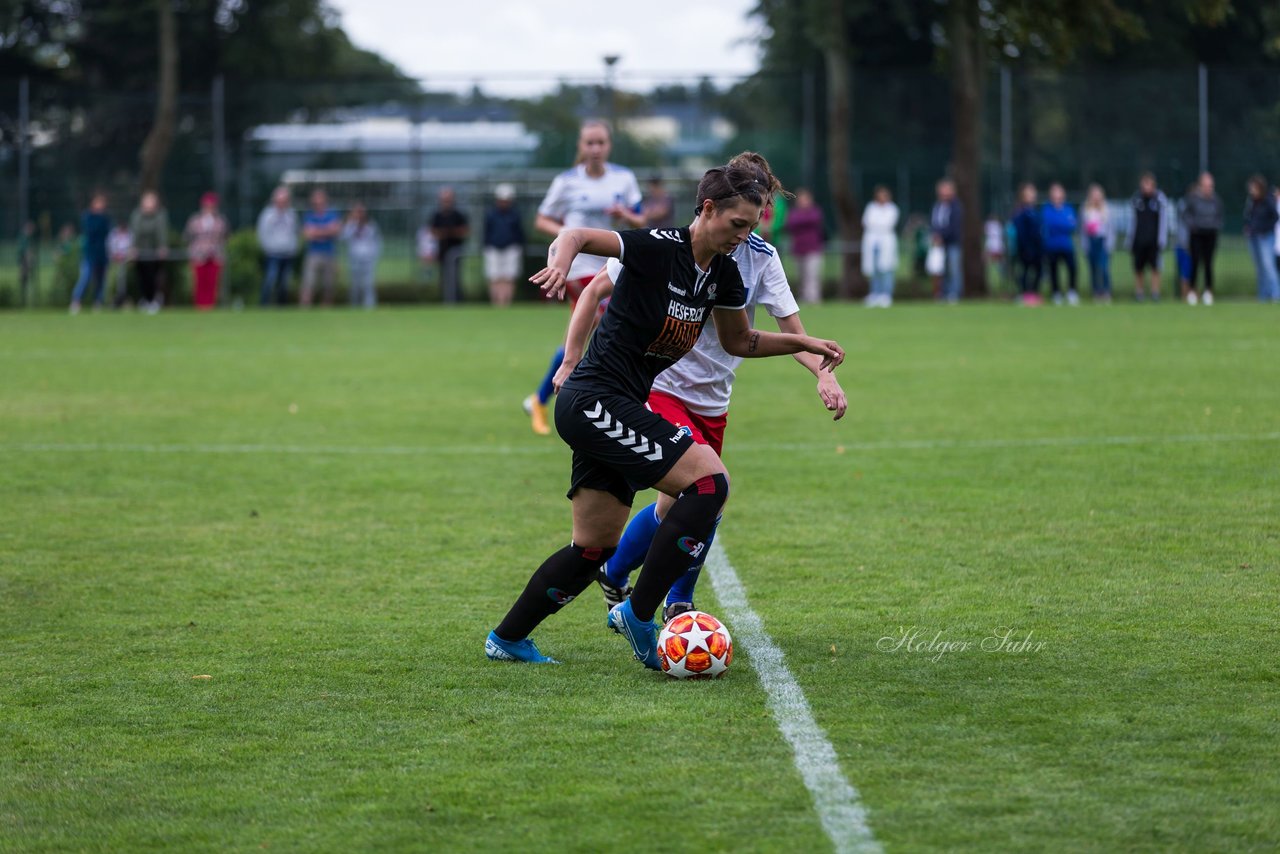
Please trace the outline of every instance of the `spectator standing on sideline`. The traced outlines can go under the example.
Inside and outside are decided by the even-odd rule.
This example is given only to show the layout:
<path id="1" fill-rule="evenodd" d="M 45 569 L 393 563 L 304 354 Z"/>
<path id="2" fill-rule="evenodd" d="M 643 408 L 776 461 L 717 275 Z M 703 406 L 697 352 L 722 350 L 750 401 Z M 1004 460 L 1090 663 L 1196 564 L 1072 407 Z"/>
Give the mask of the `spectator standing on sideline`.
<path id="1" fill-rule="evenodd" d="M 1042 226 L 1037 204 L 1037 191 L 1034 185 L 1028 182 L 1023 184 L 1019 192 L 1019 207 L 1013 218 L 1018 266 L 1018 281 L 1022 305 L 1036 306 L 1041 304 L 1040 285 L 1043 268 L 1043 247 Z"/>
<path id="2" fill-rule="evenodd" d="M 228 231 L 227 223 L 218 210 L 219 200 L 216 193 L 206 192 L 200 199 L 200 209 L 189 218 L 184 233 L 187 243 L 188 260 L 193 274 L 193 299 L 195 307 L 200 310 L 210 310 L 217 304 L 221 271 L 225 256 L 225 248 Z"/>
<path id="3" fill-rule="evenodd" d="M 1187 200 L 1194 190 L 1194 185 L 1188 185 L 1182 197 L 1174 205 L 1175 260 L 1179 286 L 1179 294 L 1185 297 L 1191 290 L 1192 264 L 1189 243 L 1189 231 L 1187 225 L 1187 213 L 1186 206 Z"/>
<path id="4" fill-rule="evenodd" d="M 822 291 L 823 232 L 824 228 L 822 210 L 816 205 L 812 192 L 806 188 L 799 188 L 796 193 L 794 206 L 788 213 L 784 226 L 791 239 L 791 252 L 798 260 L 801 272 L 801 301 L 814 304 L 821 302 Z"/>
<path id="5" fill-rule="evenodd" d="M 1005 228 L 996 213 L 992 211 L 984 224 L 984 255 L 989 277 L 993 271 L 999 279 L 1002 287 L 1007 283 L 1007 255 L 1005 241 Z"/>
<path id="6" fill-rule="evenodd" d="M 79 276 L 73 290 L 70 313 L 79 314 L 84 293 L 91 281 L 94 287 L 92 298 L 95 308 L 102 308 L 105 278 L 108 262 L 106 243 L 111 227 L 111 221 L 107 213 L 107 196 L 101 192 L 95 192 L 91 198 L 89 208 L 83 213 L 81 221 L 81 260 Z"/>
<path id="7" fill-rule="evenodd" d="M 949 303 L 959 302 L 962 288 L 962 250 L 961 246 L 963 215 L 963 209 L 956 195 L 954 182 L 944 177 L 936 185 L 936 201 L 931 214 L 931 234 L 933 244 L 942 247 L 945 252 L 945 265 L 943 274 L 935 278 L 935 295 Z"/>
<path id="8" fill-rule="evenodd" d="M 1224 207 L 1221 198 L 1216 194 L 1213 176 L 1208 172 L 1202 172 L 1194 188 L 1185 199 L 1185 223 L 1187 227 L 1191 265 L 1191 272 L 1186 300 L 1191 306 L 1202 300 L 1204 305 L 1209 306 L 1214 302 L 1213 290 L 1214 280 L 1213 262 L 1219 234 L 1223 225 Z M 1202 295 L 1196 293 L 1201 266 L 1204 272 L 1204 287 Z"/>
<path id="9" fill-rule="evenodd" d="M 109 263 L 109 276 L 112 281 L 113 307 L 121 308 L 129 299 L 127 274 L 128 270 L 127 264 L 132 254 L 133 240 L 127 223 L 116 223 L 108 235 L 107 244 Z"/>
<path id="10" fill-rule="evenodd" d="M 422 279 L 429 282 L 433 279 L 434 267 L 438 258 L 439 245 L 431 229 L 429 224 L 424 224 L 418 230 L 415 237 L 415 252 L 420 262 Z"/>
<path id="11" fill-rule="evenodd" d="M 309 209 L 303 218 L 303 237 L 306 242 L 300 296 L 300 305 L 308 308 L 312 303 L 318 281 L 323 284 L 322 301 L 325 306 L 332 306 L 336 276 L 336 240 L 342 228 L 341 218 L 329 205 L 327 193 L 322 189 L 317 188 L 311 192 Z"/>
<path id="12" fill-rule="evenodd" d="M 168 257 L 169 221 L 167 212 L 161 205 L 158 195 L 153 191 L 146 191 L 140 198 L 138 208 L 133 211 L 130 218 L 130 228 L 133 238 L 133 251 L 140 295 L 139 307 L 151 314 L 157 313 L 163 304 L 159 283 L 164 266 Z"/>
<path id="13" fill-rule="evenodd" d="M 879 185 L 874 189 L 872 201 L 867 204 L 863 212 L 862 263 L 863 272 L 870 282 L 870 292 L 865 301 L 867 307 L 889 308 L 892 304 L 895 271 L 898 265 L 898 240 L 896 231 L 900 213 L 887 186 Z"/>
<path id="14" fill-rule="evenodd" d="M 1042 211 L 1042 226 L 1044 238 L 1045 262 L 1049 275 L 1053 304 L 1060 305 L 1064 300 L 1059 286 L 1058 265 L 1060 261 L 1065 264 L 1068 275 L 1066 302 L 1073 307 L 1079 303 L 1077 288 L 1077 267 L 1074 238 L 1079 223 L 1074 208 L 1066 202 L 1065 190 L 1060 183 L 1055 182 L 1049 187 L 1049 203 Z"/>
<path id="15" fill-rule="evenodd" d="M 39 251 L 36 226 L 34 222 L 28 220 L 21 229 L 17 246 L 17 258 L 19 270 L 19 290 L 21 305 L 26 306 L 29 302 L 31 284 L 35 273 Z"/>
<path id="16" fill-rule="evenodd" d="M 525 239 L 525 235 L 519 210 L 514 206 L 515 190 L 511 184 L 503 183 L 495 187 L 495 204 L 485 213 L 483 238 L 484 242 L 484 261 L 491 304 L 500 307 L 509 305 L 514 298 L 515 282 L 521 270 Z"/>
<path id="17" fill-rule="evenodd" d="M 260 297 L 260 306 L 287 304 L 289 280 L 298 251 L 298 218 L 290 203 L 290 192 L 285 186 L 279 186 L 274 190 L 269 204 L 261 211 L 256 224 L 256 231 L 260 247 L 265 257 L 265 268 Z"/>
<path id="18" fill-rule="evenodd" d="M 1102 303 L 1110 303 L 1112 298 L 1112 288 L 1110 268 L 1110 256 L 1113 246 L 1113 231 L 1104 191 L 1100 185 L 1092 184 L 1088 190 L 1082 214 L 1084 235 L 1087 242 L 1087 255 L 1090 273 L 1091 290 L 1094 301 Z"/>
<path id="19" fill-rule="evenodd" d="M 456 208 L 456 194 L 452 188 L 446 187 L 439 192 L 439 206 L 431 219 L 431 230 L 439 245 L 438 254 L 443 302 L 456 303 L 461 300 L 461 265 L 464 243 L 469 234 L 469 222 L 467 216 Z"/>
<path id="20" fill-rule="evenodd" d="M 1153 301 L 1159 301 L 1160 287 L 1161 257 L 1166 246 L 1169 230 L 1170 203 L 1164 193 L 1158 189 L 1155 177 L 1150 171 L 1140 177 L 1139 189 L 1131 199 L 1132 219 L 1128 236 L 1128 247 L 1131 253 L 1135 277 L 1134 290 L 1135 299 L 1140 302 L 1145 299 L 1144 284 L 1147 270 L 1150 270 L 1150 294 Z"/>
<path id="21" fill-rule="evenodd" d="M 371 309 L 376 307 L 376 270 L 382 247 L 382 240 L 377 224 L 370 219 L 365 205 L 357 202 L 352 208 L 341 232 L 341 238 L 346 242 L 350 281 L 350 305 Z"/>
<path id="22" fill-rule="evenodd" d="M 1244 232 L 1256 270 L 1258 300 L 1266 302 L 1280 302 L 1280 280 L 1275 259 L 1276 251 L 1276 232 L 1279 219 L 1276 199 L 1270 191 L 1265 178 L 1259 174 L 1254 174 L 1247 182 L 1248 195 L 1244 211 Z"/>
<path id="23" fill-rule="evenodd" d="M 1280 284 L 1280 185 L 1274 189 L 1274 200 L 1277 208 L 1278 220 L 1275 230 L 1275 257 L 1278 281 Z"/>
<path id="24" fill-rule="evenodd" d="M 662 176 L 655 175 L 649 179 L 647 186 L 648 190 L 642 202 L 642 212 L 649 228 L 675 228 L 674 201 L 664 186 Z"/>

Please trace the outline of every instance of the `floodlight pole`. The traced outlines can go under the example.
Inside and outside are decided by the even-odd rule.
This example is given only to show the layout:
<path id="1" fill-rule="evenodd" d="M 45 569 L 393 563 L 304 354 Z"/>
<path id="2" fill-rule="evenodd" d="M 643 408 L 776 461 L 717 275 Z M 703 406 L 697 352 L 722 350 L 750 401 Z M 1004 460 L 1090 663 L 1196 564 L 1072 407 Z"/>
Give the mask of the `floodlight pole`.
<path id="1" fill-rule="evenodd" d="M 615 78 L 615 67 L 621 57 L 615 54 L 610 54 L 603 57 L 605 68 L 605 80 L 607 117 L 611 126 L 616 125 Z"/>
<path id="2" fill-rule="evenodd" d="M 1012 156 L 1012 130 L 1011 75 L 1008 65 L 1002 64 L 1000 68 L 1001 163 L 1000 204 L 1006 210 L 1012 206 L 1012 177 L 1013 173 Z"/>
<path id="3" fill-rule="evenodd" d="M 1199 63 L 1198 68 L 1199 137 L 1199 164 L 1201 173 L 1207 172 L 1209 168 L 1208 110 L 1208 89 L 1207 68 L 1204 63 Z"/>

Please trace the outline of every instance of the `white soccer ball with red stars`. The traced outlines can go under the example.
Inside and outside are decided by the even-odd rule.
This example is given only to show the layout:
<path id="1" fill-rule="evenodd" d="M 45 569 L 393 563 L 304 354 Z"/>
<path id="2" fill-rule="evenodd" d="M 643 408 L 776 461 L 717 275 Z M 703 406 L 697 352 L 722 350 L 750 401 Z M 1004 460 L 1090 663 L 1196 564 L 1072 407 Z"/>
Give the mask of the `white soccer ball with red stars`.
<path id="1" fill-rule="evenodd" d="M 702 611 L 688 611 L 675 615 L 659 633 L 658 653 L 662 670 L 669 676 L 683 679 L 716 678 L 724 674 L 732 661 L 733 653 L 732 639 L 726 628 L 716 617 Z"/>

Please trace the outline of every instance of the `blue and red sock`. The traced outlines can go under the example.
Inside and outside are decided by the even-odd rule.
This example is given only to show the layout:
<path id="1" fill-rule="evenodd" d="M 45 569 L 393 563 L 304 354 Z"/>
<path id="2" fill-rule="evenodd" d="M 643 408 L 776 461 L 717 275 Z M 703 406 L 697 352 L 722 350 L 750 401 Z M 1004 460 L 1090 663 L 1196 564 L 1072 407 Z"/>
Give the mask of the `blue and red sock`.
<path id="1" fill-rule="evenodd" d="M 620 587 L 626 587 L 631 573 L 641 565 L 648 551 L 653 538 L 661 522 L 657 515 L 656 501 L 645 507 L 635 514 L 628 524 L 614 554 L 605 567 L 605 572 L 611 584 Z"/>
<path id="2" fill-rule="evenodd" d="M 539 402 L 545 405 L 554 393 L 553 379 L 562 364 L 565 351 L 563 347 L 559 347 L 555 353 L 545 376 L 537 391 L 537 395 Z"/>

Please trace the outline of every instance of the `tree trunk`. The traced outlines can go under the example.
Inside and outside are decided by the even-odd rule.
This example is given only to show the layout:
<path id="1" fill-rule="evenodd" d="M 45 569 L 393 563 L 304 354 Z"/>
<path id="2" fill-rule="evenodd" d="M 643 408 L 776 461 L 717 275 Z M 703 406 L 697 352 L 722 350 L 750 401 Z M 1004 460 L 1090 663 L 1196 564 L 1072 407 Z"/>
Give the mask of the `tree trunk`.
<path id="1" fill-rule="evenodd" d="M 836 295 L 842 299 L 851 299 L 858 285 L 859 267 L 855 250 L 860 237 L 860 224 L 851 174 L 850 133 L 852 114 L 852 86 L 847 25 L 843 0 L 830 0 L 830 27 L 826 35 L 824 52 L 827 86 L 827 131 L 830 190 L 835 209 L 841 263 Z"/>
<path id="2" fill-rule="evenodd" d="M 172 146 L 176 117 L 178 78 L 178 51 L 174 11 L 171 0 L 156 0 L 156 7 L 158 26 L 158 94 L 154 121 L 140 151 L 140 191 L 158 191 L 163 170 Z"/>
<path id="3" fill-rule="evenodd" d="M 947 36 L 950 48 L 951 96 L 954 142 L 952 175 L 963 211 L 962 234 L 964 296 L 986 296 L 987 290 L 983 252 L 983 235 L 984 219 L 981 208 L 984 49 L 979 17 L 979 0 L 952 0 L 949 7 Z"/>

